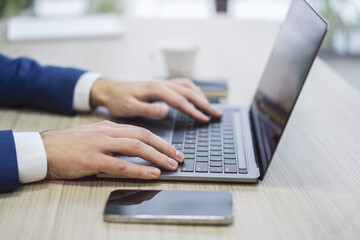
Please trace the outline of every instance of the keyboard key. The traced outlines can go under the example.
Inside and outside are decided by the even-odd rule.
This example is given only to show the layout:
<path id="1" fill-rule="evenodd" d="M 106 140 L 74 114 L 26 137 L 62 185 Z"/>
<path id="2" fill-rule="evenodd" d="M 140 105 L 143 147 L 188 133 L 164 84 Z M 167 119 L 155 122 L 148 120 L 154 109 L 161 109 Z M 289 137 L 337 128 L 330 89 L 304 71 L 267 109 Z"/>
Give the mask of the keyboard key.
<path id="1" fill-rule="evenodd" d="M 209 148 L 207 147 L 198 147 L 197 150 L 199 152 L 208 152 L 209 150 Z"/>
<path id="2" fill-rule="evenodd" d="M 224 172 L 227 173 L 237 173 L 237 169 L 236 165 L 232 165 L 226 164 L 225 165 L 224 169 L 225 168 Z"/>
<path id="3" fill-rule="evenodd" d="M 210 140 L 213 141 L 221 141 L 222 140 L 221 137 L 211 137 Z"/>
<path id="4" fill-rule="evenodd" d="M 194 139 L 186 139 L 185 142 L 185 144 L 195 144 L 196 142 L 196 140 Z"/>
<path id="5" fill-rule="evenodd" d="M 247 166 L 246 161 L 244 156 L 238 156 L 238 168 L 242 170 L 245 169 L 247 169 Z"/>
<path id="6" fill-rule="evenodd" d="M 195 171 L 198 172 L 208 172 L 208 163 L 201 162 L 197 162 L 196 165 Z"/>
<path id="7" fill-rule="evenodd" d="M 220 161 L 211 161 L 210 164 L 211 167 L 222 167 L 222 162 Z"/>
<path id="8" fill-rule="evenodd" d="M 196 135 L 186 135 L 186 140 L 191 139 L 196 139 Z"/>
<path id="9" fill-rule="evenodd" d="M 195 154 L 195 149 L 184 149 L 183 153 L 186 154 Z"/>
<path id="10" fill-rule="evenodd" d="M 233 134 L 233 132 L 228 130 L 227 131 L 223 131 L 223 135 L 232 136 Z"/>
<path id="11" fill-rule="evenodd" d="M 207 138 L 201 138 L 201 136 L 198 140 L 198 142 L 207 142 L 210 140 Z"/>
<path id="12" fill-rule="evenodd" d="M 247 169 L 239 169 L 239 173 L 242 174 L 247 174 L 248 173 Z"/>
<path id="13" fill-rule="evenodd" d="M 181 167 L 181 171 L 184 172 L 193 172 L 194 170 L 194 160 L 185 160 Z"/>
<path id="14" fill-rule="evenodd" d="M 182 144 L 171 144 L 178 150 L 182 150 Z"/>
<path id="15" fill-rule="evenodd" d="M 207 147 L 209 144 L 206 142 L 198 142 L 198 146 L 201 147 Z"/>
<path id="16" fill-rule="evenodd" d="M 212 146 L 210 147 L 211 151 L 221 151 L 222 149 L 222 147 L 220 146 Z"/>
<path id="17" fill-rule="evenodd" d="M 196 145 L 194 144 L 185 144 L 184 147 L 184 149 L 195 149 Z"/>
<path id="18" fill-rule="evenodd" d="M 213 173 L 222 173 L 223 172 L 223 168 L 221 167 L 210 167 L 210 172 Z"/>
<path id="19" fill-rule="evenodd" d="M 224 158 L 227 159 L 236 159 L 236 155 L 234 154 L 224 154 Z"/>
<path id="20" fill-rule="evenodd" d="M 208 162 L 209 160 L 209 158 L 207 157 L 197 157 L 196 160 L 198 162 Z"/>
<path id="21" fill-rule="evenodd" d="M 222 145 L 221 141 L 211 141 L 210 145 L 213 146 L 221 146 Z"/>
<path id="22" fill-rule="evenodd" d="M 220 136 L 212 136 L 211 134 L 210 140 L 213 141 L 222 141 L 222 137 Z"/>
<path id="23" fill-rule="evenodd" d="M 222 161 L 222 157 L 220 156 L 210 156 L 210 161 Z"/>
<path id="24" fill-rule="evenodd" d="M 226 144 L 225 143 L 224 148 L 229 149 L 235 149 L 235 145 L 233 144 Z"/>
<path id="25" fill-rule="evenodd" d="M 235 154 L 235 149 L 224 149 L 224 154 Z"/>
<path id="26" fill-rule="evenodd" d="M 229 140 L 225 139 L 223 140 L 224 144 L 234 144 L 234 141 L 233 140 Z"/>
<path id="27" fill-rule="evenodd" d="M 212 156 L 222 156 L 222 152 L 220 151 L 211 151 L 210 154 Z"/>
<path id="28" fill-rule="evenodd" d="M 233 135 L 232 134 L 228 135 L 225 135 L 224 133 L 223 137 L 224 139 L 233 140 L 234 140 Z"/>
<path id="29" fill-rule="evenodd" d="M 208 138 L 209 136 L 209 134 L 208 133 L 204 134 L 205 133 L 199 133 L 199 135 L 198 136 L 202 138 Z"/>
<path id="30" fill-rule="evenodd" d="M 195 154 L 184 154 L 186 160 L 187 159 L 194 159 L 195 158 Z"/>
<path id="31" fill-rule="evenodd" d="M 208 157 L 208 152 L 197 152 L 196 156 L 199 157 Z"/>
<path id="32" fill-rule="evenodd" d="M 184 134 L 185 126 L 186 123 L 183 121 L 176 121 L 175 125 L 174 130 L 173 136 L 172 143 L 182 143 L 184 138 Z"/>
<path id="33" fill-rule="evenodd" d="M 226 164 L 232 164 L 232 165 L 237 163 L 236 159 L 225 159 L 224 162 Z"/>
<path id="34" fill-rule="evenodd" d="M 220 131 L 216 131 L 212 130 L 211 133 L 211 135 L 209 136 L 214 137 L 221 137 L 221 132 Z"/>

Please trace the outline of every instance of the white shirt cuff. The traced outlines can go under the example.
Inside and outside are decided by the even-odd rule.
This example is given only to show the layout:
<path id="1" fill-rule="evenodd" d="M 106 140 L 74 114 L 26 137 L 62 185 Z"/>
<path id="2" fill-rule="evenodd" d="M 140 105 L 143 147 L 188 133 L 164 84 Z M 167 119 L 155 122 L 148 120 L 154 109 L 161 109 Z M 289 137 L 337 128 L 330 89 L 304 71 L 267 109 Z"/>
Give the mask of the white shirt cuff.
<path id="1" fill-rule="evenodd" d="M 93 72 L 87 72 L 82 75 L 81 76 L 75 86 L 74 92 L 73 105 L 73 109 L 76 111 L 87 111 L 91 110 L 90 101 L 90 94 L 92 87 L 96 80 L 97 80 L 103 76 L 99 73 Z"/>
<path id="2" fill-rule="evenodd" d="M 19 175 L 19 183 L 27 183 L 41 180 L 45 178 L 47 173 L 47 160 L 45 148 L 41 137 L 38 132 L 13 132 L 14 137 L 17 159 Z"/>

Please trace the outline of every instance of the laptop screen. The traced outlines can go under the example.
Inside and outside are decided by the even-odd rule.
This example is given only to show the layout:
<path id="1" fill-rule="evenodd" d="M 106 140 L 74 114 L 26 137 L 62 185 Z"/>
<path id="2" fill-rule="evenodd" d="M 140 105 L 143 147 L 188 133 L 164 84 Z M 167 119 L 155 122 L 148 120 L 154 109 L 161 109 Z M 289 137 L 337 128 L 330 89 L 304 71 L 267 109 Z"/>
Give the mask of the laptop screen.
<path id="1" fill-rule="evenodd" d="M 327 30 L 327 22 L 318 14 L 303 0 L 293 0 L 290 7 L 288 14 L 280 30 L 276 41 L 251 106 L 250 114 L 256 148 L 257 157 L 259 161 L 260 169 L 260 178 L 263 177 L 270 162 L 296 101 Z"/>

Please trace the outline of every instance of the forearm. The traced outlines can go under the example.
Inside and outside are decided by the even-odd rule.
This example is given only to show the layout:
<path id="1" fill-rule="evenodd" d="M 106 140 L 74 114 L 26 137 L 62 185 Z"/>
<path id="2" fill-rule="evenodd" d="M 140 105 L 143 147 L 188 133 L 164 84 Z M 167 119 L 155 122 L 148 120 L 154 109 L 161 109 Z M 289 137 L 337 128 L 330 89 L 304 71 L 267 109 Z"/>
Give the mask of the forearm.
<path id="1" fill-rule="evenodd" d="M 10 107 L 24 107 L 43 110 L 51 111 L 69 115 L 73 114 L 73 99 L 75 86 L 81 75 L 86 72 L 78 69 L 49 66 L 40 66 L 36 61 L 26 58 L 10 59 L 0 54 L 0 105 Z"/>
<path id="2" fill-rule="evenodd" d="M 0 131 L 0 192 L 10 191 L 15 189 L 19 186 L 18 175 L 18 170 L 16 152 L 13 134 L 11 130 L 5 131 Z"/>

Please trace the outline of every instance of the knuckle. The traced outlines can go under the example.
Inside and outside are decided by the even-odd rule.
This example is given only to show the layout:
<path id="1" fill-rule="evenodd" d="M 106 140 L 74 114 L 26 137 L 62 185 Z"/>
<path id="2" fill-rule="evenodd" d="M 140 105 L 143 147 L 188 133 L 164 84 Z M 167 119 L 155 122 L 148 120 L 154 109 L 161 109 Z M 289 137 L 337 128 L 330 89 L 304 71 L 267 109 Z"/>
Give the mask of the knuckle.
<path id="1" fill-rule="evenodd" d="M 103 162 L 98 160 L 102 158 L 100 154 L 96 153 L 89 153 L 86 155 L 88 159 L 90 164 L 87 166 L 89 166 L 89 170 L 94 173 L 98 173 L 103 171 Z"/>
<path id="2" fill-rule="evenodd" d="M 123 106 L 121 107 L 125 108 L 125 111 L 128 111 L 132 109 L 133 107 L 134 102 L 132 98 L 131 97 L 127 97 L 123 99 Z"/>
<path id="3" fill-rule="evenodd" d="M 164 82 L 164 81 L 159 80 L 155 80 L 153 86 L 155 89 L 153 89 L 159 92 L 162 92 L 167 89 L 167 87 Z"/>
<path id="4" fill-rule="evenodd" d="M 152 135 L 151 131 L 148 130 L 144 128 L 140 128 L 140 133 L 142 137 L 146 139 L 150 139 L 152 136 Z"/>
<path id="5" fill-rule="evenodd" d="M 104 120 L 100 122 L 99 125 L 102 126 L 110 126 L 114 124 L 114 123 L 108 120 Z"/>
<path id="6" fill-rule="evenodd" d="M 147 86 L 152 90 L 157 90 L 159 88 L 163 86 L 163 82 L 159 80 L 154 80 L 149 82 L 148 82 Z"/>
<path id="7" fill-rule="evenodd" d="M 188 87 L 193 87 L 194 86 L 193 82 L 189 79 L 183 79 L 181 80 L 184 85 Z"/>
<path id="8" fill-rule="evenodd" d="M 132 139 L 131 145 L 133 149 L 133 150 L 138 151 L 139 151 L 143 148 L 143 144 L 140 140 L 136 139 Z"/>
<path id="9" fill-rule="evenodd" d="M 121 174 L 121 172 L 125 172 L 127 168 L 127 165 L 125 161 L 118 160 L 120 161 L 117 161 L 113 164 L 115 164 L 114 168 L 117 169 Z"/>
<path id="10" fill-rule="evenodd" d="M 193 85 L 193 82 L 189 79 L 185 79 L 182 81 L 186 84 Z"/>
<path id="11" fill-rule="evenodd" d="M 194 93 L 193 97 L 193 101 L 197 103 L 198 104 L 199 104 L 203 105 L 207 103 L 206 100 L 207 99 L 199 95 L 195 95 Z"/>
<path id="12" fill-rule="evenodd" d="M 168 165 L 169 161 L 169 158 L 164 154 L 159 153 L 158 155 L 158 159 L 161 159 L 162 163 L 162 164 L 167 165 Z"/>
<path id="13" fill-rule="evenodd" d="M 145 176 L 146 176 L 146 171 L 144 167 L 139 166 L 136 172 L 137 178 L 141 178 Z"/>

